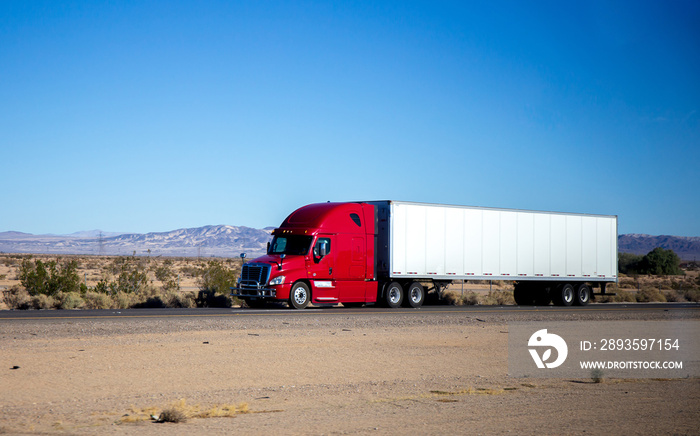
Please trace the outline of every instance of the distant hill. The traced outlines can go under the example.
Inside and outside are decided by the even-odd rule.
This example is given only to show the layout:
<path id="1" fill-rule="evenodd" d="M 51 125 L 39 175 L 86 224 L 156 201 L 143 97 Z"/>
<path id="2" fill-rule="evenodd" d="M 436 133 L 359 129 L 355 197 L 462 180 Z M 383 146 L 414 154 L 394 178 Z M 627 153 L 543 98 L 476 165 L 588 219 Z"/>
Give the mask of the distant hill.
<path id="1" fill-rule="evenodd" d="M 266 243 L 271 240 L 271 228 L 261 229 L 223 225 L 184 229 L 180 229 L 167 232 L 139 234 L 111 234 L 98 231 L 80 232 L 70 235 L 35 235 L 17 232 L 8 232 L 0 233 L 0 252 L 48 254 L 76 254 L 129 255 L 136 253 L 136 255 L 200 257 L 236 257 L 242 252 L 246 252 L 249 257 L 263 254 L 266 250 Z"/>
<path id="2" fill-rule="evenodd" d="M 274 228 L 257 229 L 224 225 L 215 225 L 196 228 L 180 229 L 167 232 L 139 234 L 123 234 L 102 232 L 98 230 L 74 233 L 70 235 L 35 235 L 18 232 L 0 232 L 0 252 L 13 253 L 130 255 L 134 252 L 138 255 L 198 257 L 236 257 L 242 252 L 246 252 L 249 258 L 264 254 L 267 242 L 271 240 L 271 232 Z M 674 250 L 683 260 L 700 260 L 700 237 L 655 236 L 638 234 L 625 234 L 618 237 L 618 252 L 645 254 L 657 247 Z"/>
<path id="3" fill-rule="evenodd" d="M 683 237 L 662 235 L 656 236 L 641 234 L 626 234 L 618 236 L 618 248 L 619 252 L 644 255 L 658 247 L 672 250 L 683 260 L 700 260 L 700 237 Z"/>

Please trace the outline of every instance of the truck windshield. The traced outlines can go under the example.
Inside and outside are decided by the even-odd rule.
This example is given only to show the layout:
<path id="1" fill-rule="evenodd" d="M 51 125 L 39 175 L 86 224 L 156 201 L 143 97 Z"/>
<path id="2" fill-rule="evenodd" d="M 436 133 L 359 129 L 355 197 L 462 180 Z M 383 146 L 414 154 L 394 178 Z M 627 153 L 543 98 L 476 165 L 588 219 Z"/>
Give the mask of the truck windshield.
<path id="1" fill-rule="evenodd" d="M 312 240 L 312 236 L 292 235 L 285 236 L 275 236 L 270 246 L 269 254 L 305 255 L 309 252 L 310 245 Z"/>

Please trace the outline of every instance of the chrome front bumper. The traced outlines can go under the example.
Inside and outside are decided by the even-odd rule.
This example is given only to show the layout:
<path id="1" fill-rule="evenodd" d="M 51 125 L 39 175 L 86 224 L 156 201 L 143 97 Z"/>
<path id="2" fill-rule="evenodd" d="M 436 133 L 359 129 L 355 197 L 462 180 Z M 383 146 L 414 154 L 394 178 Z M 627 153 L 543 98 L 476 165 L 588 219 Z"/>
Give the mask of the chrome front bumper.
<path id="1" fill-rule="evenodd" d="M 270 288 L 251 288 L 231 287 L 231 296 L 239 298 L 276 298 L 277 290 Z"/>

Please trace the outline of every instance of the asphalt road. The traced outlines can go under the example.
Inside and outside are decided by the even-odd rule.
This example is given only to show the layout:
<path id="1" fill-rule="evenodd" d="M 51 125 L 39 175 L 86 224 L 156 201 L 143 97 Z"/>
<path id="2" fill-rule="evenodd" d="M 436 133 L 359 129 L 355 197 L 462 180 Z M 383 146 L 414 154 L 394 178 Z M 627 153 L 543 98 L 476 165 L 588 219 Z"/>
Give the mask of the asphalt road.
<path id="1" fill-rule="evenodd" d="M 292 310 L 282 306 L 263 309 L 234 308 L 158 309 L 121 309 L 99 310 L 8 310 L 0 311 L 0 321 L 24 320 L 93 319 L 168 318 L 210 317 L 265 316 L 310 316 L 371 315 L 384 314 L 388 315 L 433 314 L 437 315 L 444 314 L 498 314 L 502 315 L 531 313 L 548 314 L 568 314 L 619 313 L 639 315 L 666 312 L 696 312 L 700 310 L 700 303 L 661 303 L 623 304 L 605 303 L 579 307 L 539 306 L 424 306 L 418 309 L 408 308 L 391 309 L 375 307 L 354 308 L 332 307 L 311 307 L 300 311 Z"/>

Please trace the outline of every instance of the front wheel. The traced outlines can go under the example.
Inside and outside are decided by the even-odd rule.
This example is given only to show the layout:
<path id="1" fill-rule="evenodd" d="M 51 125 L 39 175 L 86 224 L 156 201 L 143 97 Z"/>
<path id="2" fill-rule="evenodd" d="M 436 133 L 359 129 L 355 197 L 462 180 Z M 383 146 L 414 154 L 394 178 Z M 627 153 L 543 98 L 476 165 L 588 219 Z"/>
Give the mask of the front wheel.
<path id="1" fill-rule="evenodd" d="M 301 310 L 306 308 L 310 302 L 311 297 L 311 293 L 309 287 L 304 282 L 299 282 L 294 284 L 291 290 L 290 295 L 289 302 L 291 307 Z"/>
<path id="2" fill-rule="evenodd" d="M 399 283 L 395 282 L 391 282 L 386 290 L 385 297 L 385 301 L 388 307 L 392 308 L 396 308 L 400 307 L 403 301 L 403 288 Z"/>
<path id="3" fill-rule="evenodd" d="M 411 307 L 416 308 L 420 307 L 423 303 L 425 298 L 425 294 L 423 286 L 419 283 L 415 282 L 411 283 L 408 289 L 406 297 L 404 301 L 404 305 Z"/>

